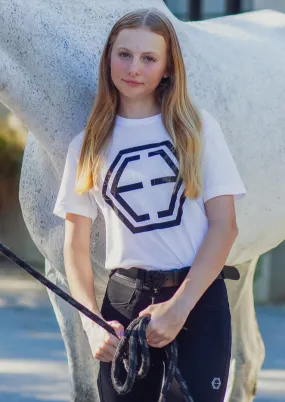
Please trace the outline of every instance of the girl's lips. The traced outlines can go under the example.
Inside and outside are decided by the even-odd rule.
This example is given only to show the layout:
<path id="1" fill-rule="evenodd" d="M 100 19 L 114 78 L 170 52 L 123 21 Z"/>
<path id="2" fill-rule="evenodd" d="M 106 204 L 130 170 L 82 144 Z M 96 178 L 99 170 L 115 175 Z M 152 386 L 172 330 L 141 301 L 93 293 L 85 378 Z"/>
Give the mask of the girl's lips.
<path id="1" fill-rule="evenodd" d="M 122 80 L 129 85 L 134 86 L 138 86 L 143 84 L 141 83 L 136 83 L 129 81 L 128 81 Z"/>

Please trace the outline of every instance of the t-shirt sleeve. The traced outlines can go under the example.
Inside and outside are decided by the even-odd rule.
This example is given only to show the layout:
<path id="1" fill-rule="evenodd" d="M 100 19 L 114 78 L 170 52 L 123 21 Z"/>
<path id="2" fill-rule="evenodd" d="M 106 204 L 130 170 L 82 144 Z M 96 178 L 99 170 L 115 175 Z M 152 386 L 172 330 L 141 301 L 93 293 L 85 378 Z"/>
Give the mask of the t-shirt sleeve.
<path id="1" fill-rule="evenodd" d="M 246 190 L 234 160 L 225 139 L 221 128 L 219 124 L 210 113 L 204 111 L 203 114 L 204 149 L 204 153 L 202 161 L 203 195 L 203 199 L 204 203 L 212 198 L 223 195 L 233 195 L 235 200 L 242 199 L 246 194 Z"/>
<path id="2" fill-rule="evenodd" d="M 76 177 L 78 162 L 78 154 L 75 149 L 74 150 L 70 143 L 67 154 L 62 178 L 54 209 L 52 213 L 64 219 L 66 218 L 66 212 L 77 214 L 91 218 L 93 223 L 97 216 L 98 212 L 97 204 L 95 200 L 93 194 L 88 191 L 81 195 L 77 194 L 74 190 L 76 182 Z"/>

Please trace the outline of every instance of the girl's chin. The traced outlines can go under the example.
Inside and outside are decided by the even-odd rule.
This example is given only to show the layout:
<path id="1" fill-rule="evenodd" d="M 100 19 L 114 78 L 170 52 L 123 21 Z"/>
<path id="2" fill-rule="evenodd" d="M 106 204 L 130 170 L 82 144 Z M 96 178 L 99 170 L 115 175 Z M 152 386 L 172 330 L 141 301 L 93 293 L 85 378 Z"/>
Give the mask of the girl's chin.
<path id="1" fill-rule="evenodd" d="M 130 88 L 126 90 L 126 88 L 119 88 L 118 90 L 120 94 L 121 95 L 130 98 L 136 98 L 138 96 L 142 97 L 140 96 L 144 95 L 143 92 L 140 91 L 140 92 L 134 88 Z"/>

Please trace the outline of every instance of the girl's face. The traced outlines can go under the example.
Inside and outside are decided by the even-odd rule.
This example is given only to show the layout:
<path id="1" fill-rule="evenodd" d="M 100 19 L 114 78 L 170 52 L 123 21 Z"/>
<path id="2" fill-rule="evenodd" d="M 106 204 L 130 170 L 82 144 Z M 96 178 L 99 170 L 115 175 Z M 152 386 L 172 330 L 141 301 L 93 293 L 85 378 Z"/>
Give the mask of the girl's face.
<path id="1" fill-rule="evenodd" d="M 145 28 L 137 28 L 133 29 L 124 29 L 120 31 L 113 45 L 111 56 L 111 77 L 114 84 L 121 94 L 127 97 L 136 98 L 140 98 L 150 94 L 156 89 L 162 78 L 168 76 L 166 72 L 167 52 L 167 46 L 163 37 Z M 130 85 L 125 81 L 136 81 L 140 83 L 139 85 Z"/>

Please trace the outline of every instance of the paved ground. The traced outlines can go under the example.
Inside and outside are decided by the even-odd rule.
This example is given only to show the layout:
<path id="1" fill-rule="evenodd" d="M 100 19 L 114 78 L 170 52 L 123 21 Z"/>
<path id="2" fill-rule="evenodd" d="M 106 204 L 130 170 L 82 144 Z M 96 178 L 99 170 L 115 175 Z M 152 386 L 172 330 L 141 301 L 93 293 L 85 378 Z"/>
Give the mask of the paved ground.
<path id="1" fill-rule="evenodd" d="M 43 401 L 66 402 L 69 397 L 68 370 L 65 350 L 56 319 L 44 286 L 31 277 L 24 271 L 12 265 L 0 270 L 0 402 L 38 402 Z M 258 394 L 254 402 L 285 402 L 285 306 L 257 307 L 258 322 L 267 350 L 267 355 L 259 379 Z"/>

